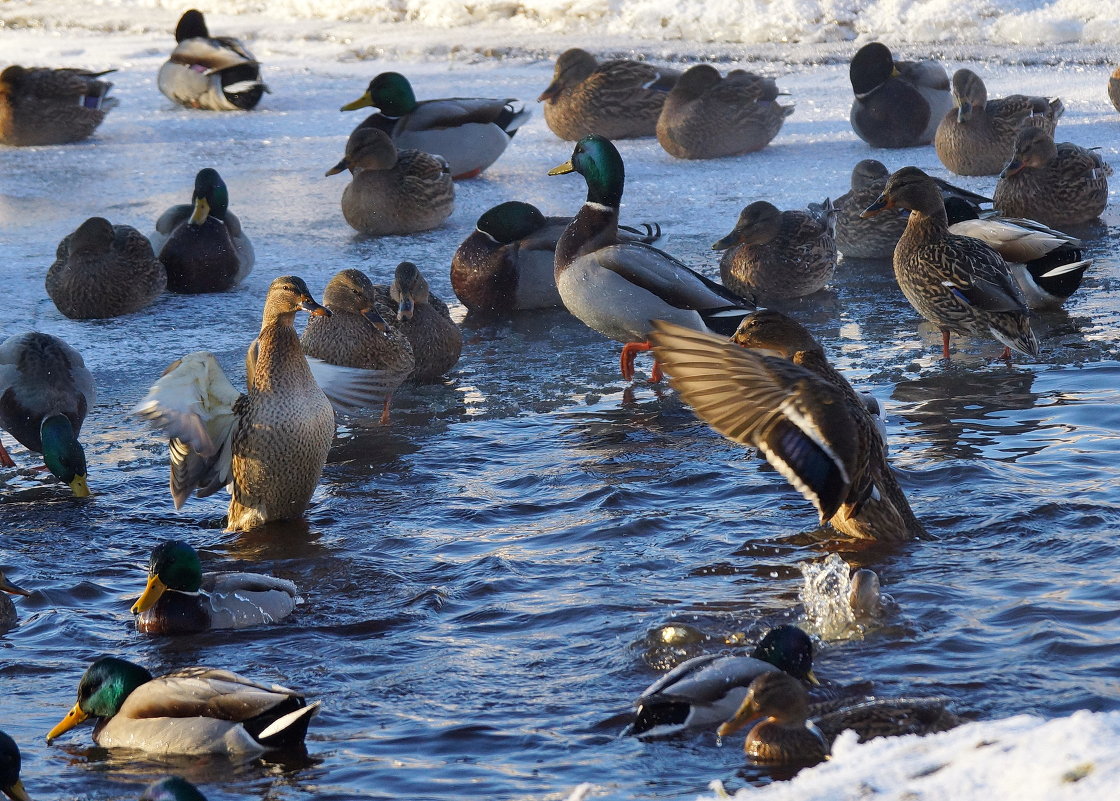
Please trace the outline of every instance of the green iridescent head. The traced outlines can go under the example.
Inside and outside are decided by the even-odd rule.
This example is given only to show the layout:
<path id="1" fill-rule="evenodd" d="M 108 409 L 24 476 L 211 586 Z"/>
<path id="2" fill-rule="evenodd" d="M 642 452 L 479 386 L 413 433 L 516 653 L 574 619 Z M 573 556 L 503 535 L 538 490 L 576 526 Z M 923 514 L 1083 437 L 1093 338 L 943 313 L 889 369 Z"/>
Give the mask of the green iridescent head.
<path id="1" fill-rule="evenodd" d="M 40 431 L 44 462 L 52 474 L 64 483 L 69 484 L 75 497 L 84 497 L 90 495 L 86 479 L 87 469 L 84 450 L 78 442 L 71 422 L 65 415 L 57 414 L 43 419 Z"/>

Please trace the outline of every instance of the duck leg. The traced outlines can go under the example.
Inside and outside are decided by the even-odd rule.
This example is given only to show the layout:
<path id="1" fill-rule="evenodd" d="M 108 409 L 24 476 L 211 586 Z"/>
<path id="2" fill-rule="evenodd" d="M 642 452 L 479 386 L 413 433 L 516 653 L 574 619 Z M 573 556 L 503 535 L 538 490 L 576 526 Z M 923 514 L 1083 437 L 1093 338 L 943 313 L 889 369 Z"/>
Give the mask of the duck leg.
<path id="1" fill-rule="evenodd" d="M 1005 347 L 1001 354 L 1000 359 L 1005 361 L 1011 364 L 1012 352 L 1010 346 L 1005 346 Z"/>
<path id="2" fill-rule="evenodd" d="M 16 467 L 16 464 L 8 452 L 3 445 L 2 441 L 0 441 L 0 466 L 7 467 Z"/>
<path id="3" fill-rule="evenodd" d="M 631 342 L 624 345 L 620 355 L 620 368 L 623 378 L 628 381 L 633 380 L 634 370 L 634 363 L 638 353 L 651 350 L 650 342 Z M 659 365 L 655 360 L 651 373 L 650 381 L 655 384 L 662 379 L 662 372 Z"/>
<path id="4" fill-rule="evenodd" d="M 950 334 L 949 329 L 941 329 L 943 349 L 943 358 L 947 361 L 951 360 L 949 345 Z"/>
<path id="5" fill-rule="evenodd" d="M 390 410 L 391 394 L 385 398 L 382 412 L 380 416 L 379 423 L 381 425 L 388 425 L 390 421 Z"/>

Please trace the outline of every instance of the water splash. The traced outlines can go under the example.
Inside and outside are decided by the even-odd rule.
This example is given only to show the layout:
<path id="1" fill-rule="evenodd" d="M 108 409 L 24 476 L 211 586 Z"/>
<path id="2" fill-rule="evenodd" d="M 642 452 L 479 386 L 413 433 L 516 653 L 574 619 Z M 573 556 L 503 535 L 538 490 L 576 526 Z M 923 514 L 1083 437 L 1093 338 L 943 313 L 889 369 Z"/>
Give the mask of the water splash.
<path id="1" fill-rule="evenodd" d="M 823 561 L 798 563 L 805 580 L 800 594 L 803 605 L 803 628 L 827 641 L 859 639 L 882 617 L 883 603 L 876 574 L 869 570 L 861 570 L 851 573 L 849 566 L 837 554 L 830 554 Z"/>

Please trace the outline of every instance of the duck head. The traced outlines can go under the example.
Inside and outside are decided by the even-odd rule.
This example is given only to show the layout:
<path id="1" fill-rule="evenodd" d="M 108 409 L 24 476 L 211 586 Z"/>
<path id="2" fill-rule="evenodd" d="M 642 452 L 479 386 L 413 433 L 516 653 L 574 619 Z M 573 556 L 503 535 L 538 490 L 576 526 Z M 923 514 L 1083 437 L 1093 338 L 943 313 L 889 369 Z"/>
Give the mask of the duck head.
<path id="1" fill-rule="evenodd" d="M 162 543 L 152 551 L 149 562 L 149 574 L 146 589 L 130 610 L 135 615 L 152 608 L 166 590 L 194 593 L 201 589 L 202 573 L 200 558 L 194 548 L 185 542 L 174 540 Z"/>
<path id="2" fill-rule="evenodd" d="M 171 776 L 148 785 L 139 801 L 207 801 L 201 793 L 193 784 L 179 777 Z"/>
<path id="3" fill-rule="evenodd" d="M 868 218 L 876 215 L 885 210 L 902 209 L 913 211 L 930 218 L 945 220 L 946 215 L 944 202 L 940 188 L 932 178 L 916 167 L 904 167 L 891 175 L 882 194 L 861 213 L 861 217 Z"/>
<path id="4" fill-rule="evenodd" d="M 212 168 L 204 168 L 197 173 L 192 197 L 193 209 L 189 224 L 197 226 L 203 224 L 209 216 L 224 221 L 229 202 L 228 189 L 218 172 Z"/>
<path id="5" fill-rule="evenodd" d="M 810 332 L 802 325 L 788 316 L 778 311 L 764 309 L 755 312 L 742 319 L 731 340 L 743 347 L 791 360 L 796 353 L 810 351 L 823 353 L 823 349 Z"/>
<path id="6" fill-rule="evenodd" d="M 92 663 L 82 676 L 78 689 L 78 700 L 69 712 L 47 735 L 48 744 L 58 737 L 91 717 L 98 718 L 110 718 L 118 712 L 129 694 L 138 687 L 152 680 L 151 674 L 144 668 L 128 661 L 111 657 L 103 657 Z"/>
<path id="7" fill-rule="evenodd" d="M 338 272 L 328 284 L 323 293 L 323 303 L 334 312 L 354 314 L 366 318 L 378 331 L 385 332 L 387 327 L 385 321 L 375 308 L 376 290 L 372 282 L 364 272 L 352 268 Z"/>
<path id="8" fill-rule="evenodd" d="M 65 484 L 69 485 L 75 497 L 85 497 L 90 494 L 87 482 L 87 469 L 84 451 L 77 438 L 69 418 L 61 414 L 54 414 L 42 420 L 40 432 L 42 442 L 44 463 L 53 475 Z"/>
<path id="9" fill-rule="evenodd" d="M 786 726 L 803 726 L 808 717 L 808 695 L 801 683 L 784 672 L 777 671 L 762 674 L 753 680 L 749 686 L 747 694 L 733 718 L 721 724 L 717 731 L 720 736 L 726 736 L 739 730 L 747 723 L 762 717 L 770 718 Z"/>
<path id="10" fill-rule="evenodd" d="M 590 53 L 579 48 L 571 48 L 560 55 L 555 65 L 553 79 L 549 86 L 538 96 L 538 102 L 553 100 L 567 88 L 577 85 L 588 78 L 598 67 L 597 59 Z"/>
<path id="11" fill-rule="evenodd" d="M 961 68 L 954 73 L 951 80 L 951 91 L 954 102 L 957 107 L 957 120 L 961 123 L 967 122 L 975 111 L 983 111 L 986 105 L 987 98 L 985 85 L 980 77 L 970 70 Z"/>
<path id="12" fill-rule="evenodd" d="M 879 42 L 871 42 L 864 46 L 853 56 L 849 69 L 850 79 L 856 98 L 864 97 L 889 79 L 898 75 L 891 52 L 887 46 Z"/>
<path id="13" fill-rule="evenodd" d="M 21 766 L 21 755 L 18 747 L 13 739 L 5 733 L 0 730 L 0 792 L 7 796 L 15 801 L 31 801 L 19 777 Z"/>
<path id="14" fill-rule="evenodd" d="M 70 236 L 69 249 L 72 254 L 97 254 L 109 252 L 115 237 L 115 232 L 112 225 L 107 219 L 100 217 L 91 217 L 82 223 Z"/>
<path id="15" fill-rule="evenodd" d="M 347 142 L 344 158 L 325 173 L 326 177 L 349 169 L 352 173 L 362 169 L 375 170 L 391 169 L 396 165 L 398 156 L 397 149 L 390 137 L 379 129 L 367 127 L 359 127 L 352 132 Z"/>
<path id="16" fill-rule="evenodd" d="M 294 319 L 295 312 L 302 310 L 316 316 L 331 316 L 331 311 L 314 300 L 303 279 L 295 276 L 283 276 L 273 280 L 267 294 L 264 313 L 265 321 L 281 316 L 288 316 Z"/>
<path id="17" fill-rule="evenodd" d="M 549 170 L 549 176 L 577 172 L 583 176 L 587 185 L 587 203 L 595 203 L 617 209 L 620 205 L 625 179 L 625 173 L 623 161 L 617 149 L 610 140 L 594 133 L 578 140 L 570 160 Z"/>
<path id="18" fill-rule="evenodd" d="M 6 592 L 10 594 L 24 596 L 30 596 L 29 592 L 11 582 L 6 577 L 2 571 L 0 571 L 0 591 Z"/>
<path id="19" fill-rule="evenodd" d="M 770 630 L 752 651 L 750 655 L 754 658 L 768 662 L 793 677 L 815 684 L 819 684 L 812 670 L 813 647 L 811 639 L 804 631 L 794 625 L 783 625 Z"/>
<path id="20" fill-rule="evenodd" d="M 782 212 L 774 205 L 765 201 L 755 201 L 743 209 L 733 230 L 711 246 L 713 250 L 723 250 L 742 245 L 758 245 L 771 241 L 779 233 L 782 222 Z"/>
<path id="21" fill-rule="evenodd" d="M 398 313 L 397 317 L 399 321 L 410 319 L 414 316 L 415 305 L 428 303 L 430 295 L 429 286 L 414 263 L 408 262 L 401 262 L 396 269 L 393 282 L 390 287 L 390 296 L 398 306 Z"/>
<path id="22" fill-rule="evenodd" d="M 175 36 L 177 43 L 192 38 L 209 38 L 209 33 L 202 12 L 195 9 L 191 9 L 183 13 L 176 27 Z"/>
<path id="23" fill-rule="evenodd" d="M 546 218 L 536 207 L 528 203 L 517 201 L 509 201 L 493 207 L 482 214 L 477 221 L 476 229 L 500 244 L 508 244 L 528 236 L 546 224 Z"/>
<path id="24" fill-rule="evenodd" d="M 399 117 L 412 112 L 418 104 L 412 87 L 406 77 L 396 72 L 385 72 L 376 76 L 369 84 L 365 93 L 357 99 L 341 107 L 342 112 L 370 106 L 376 107 L 385 115 L 391 117 Z"/>
<path id="25" fill-rule="evenodd" d="M 1041 168 L 1057 157 L 1057 147 L 1052 137 L 1039 127 L 1027 127 L 1020 130 L 1016 138 L 1015 147 L 1011 159 L 1000 174 L 1001 179 L 1010 177 L 1027 168 Z"/>
<path id="26" fill-rule="evenodd" d="M 873 159 L 864 159 L 857 163 L 853 169 L 851 177 L 851 190 L 857 192 L 874 185 L 884 183 L 890 173 L 887 167 L 877 160 Z"/>

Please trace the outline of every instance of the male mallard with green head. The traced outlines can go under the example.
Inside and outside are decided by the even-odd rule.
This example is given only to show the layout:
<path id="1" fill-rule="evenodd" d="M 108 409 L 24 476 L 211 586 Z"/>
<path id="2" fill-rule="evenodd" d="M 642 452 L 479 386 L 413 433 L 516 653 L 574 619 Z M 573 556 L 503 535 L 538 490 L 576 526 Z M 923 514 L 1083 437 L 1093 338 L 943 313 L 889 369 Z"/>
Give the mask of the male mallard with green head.
<path id="1" fill-rule="evenodd" d="M 199 554 L 185 541 L 169 540 L 153 549 L 149 562 L 147 586 L 130 611 L 137 617 L 137 630 L 152 634 L 185 634 L 216 629 L 235 629 L 268 624 L 287 617 L 294 609 L 298 594 L 293 582 L 262 574 L 235 572 L 202 572 Z"/>
<path id="2" fill-rule="evenodd" d="M 206 799 L 198 789 L 189 782 L 179 777 L 171 776 L 155 782 L 146 787 L 139 801 L 206 801 Z"/>
<path id="3" fill-rule="evenodd" d="M 942 333 L 943 356 L 949 360 L 949 332 L 994 338 L 1005 345 L 1004 358 L 1010 358 L 1011 348 L 1030 356 L 1038 356 L 1039 346 L 1029 322 L 1030 312 L 1007 263 L 1000 255 L 980 240 L 950 233 L 944 202 L 936 183 L 917 167 L 905 167 L 892 175 L 879 199 L 864 211 L 870 216 L 892 208 L 910 210 L 907 226 L 895 249 L 893 261 L 896 278 L 903 293 L 920 315 L 939 327 Z"/>
<path id="4" fill-rule="evenodd" d="M 94 743 L 104 748 L 126 748 L 158 754 L 202 755 L 207 754 L 257 754 L 270 750 L 301 748 L 310 719 L 318 712 L 319 702 L 308 705 L 302 694 L 275 684 L 265 685 L 228 671 L 202 667 L 189 667 L 155 678 L 143 667 L 119 658 L 103 657 L 90 664 L 80 680 L 77 703 L 47 735 L 47 744 L 91 717 L 97 721 L 93 734 Z"/>
<path id="5" fill-rule="evenodd" d="M 896 61 L 888 47 L 879 42 L 870 42 L 859 49 L 850 63 L 850 78 L 855 96 L 850 111 L 850 122 L 855 133 L 872 147 L 885 148 L 911 147 L 931 143 L 942 118 L 953 106 L 948 75 L 942 65 L 935 61 Z"/>
<path id="6" fill-rule="evenodd" d="M 37 146 L 63 144 L 81 140 L 90 136 L 118 101 L 107 96 L 113 84 L 99 79 L 112 70 L 97 72 L 74 69 L 26 68 L 13 64 L 0 73 L 0 144 L 19 146 Z"/>
<path id="7" fill-rule="evenodd" d="M 0 427 L 12 434 L 25 448 L 43 455 L 44 464 L 56 478 L 70 486 L 75 497 L 89 496 L 85 453 L 77 439 L 88 410 L 95 400 L 93 378 L 79 353 L 60 339 L 46 333 L 30 332 L 10 337 L 0 344 Z M 0 442 L 0 466 L 15 467 L 11 457 Z"/>
<path id="8" fill-rule="evenodd" d="M 414 150 L 442 156 L 447 162 L 453 178 L 459 180 L 475 177 L 488 167 L 502 154 L 521 125 L 530 118 L 531 112 L 521 101 L 511 98 L 451 98 L 417 101 L 412 86 L 405 76 L 396 72 L 385 72 L 374 77 L 361 97 L 340 109 L 346 111 L 372 106 L 380 110 L 361 123 L 359 128 L 376 128 L 386 133 L 399 150 Z"/>
<path id="9" fill-rule="evenodd" d="M 204 293 L 225 291 L 239 284 L 251 272 L 255 259 L 253 248 L 236 215 L 228 210 L 229 198 L 228 187 L 214 168 L 203 168 L 196 175 L 191 204 L 178 204 L 169 208 L 156 222 L 156 231 L 151 237 L 153 248 L 166 269 L 168 290 L 181 293 Z"/>
<path id="10" fill-rule="evenodd" d="M 0 792 L 14 801 L 31 801 L 20 779 L 21 755 L 18 747 L 12 738 L 4 732 L 0 730 Z"/>
<path id="11" fill-rule="evenodd" d="M 749 302 L 696 272 L 665 252 L 644 243 L 621 240 L 618 231 L 619 210 L 625 179 L 623 160 L 614 145 L 602 136 L 592 135 L 579 140 L 569 161 L 550 170 L 550 176 L 576 172 L 584 177 L 587 187 L 587 199 L 556 245 L 554 273 L 557 287 L 566 308 L 589 327 L 612 339 L 624 343 L 619 363 L 624 380 L 631 381 L 636 353 L 650 349 L 647 337 L 653 320 L 667 320 L 697 330 L 731 334 L 741 318 L 754 309 Z M 650 378 L 656 382 L 662 376 L 656 361 Z"/>

